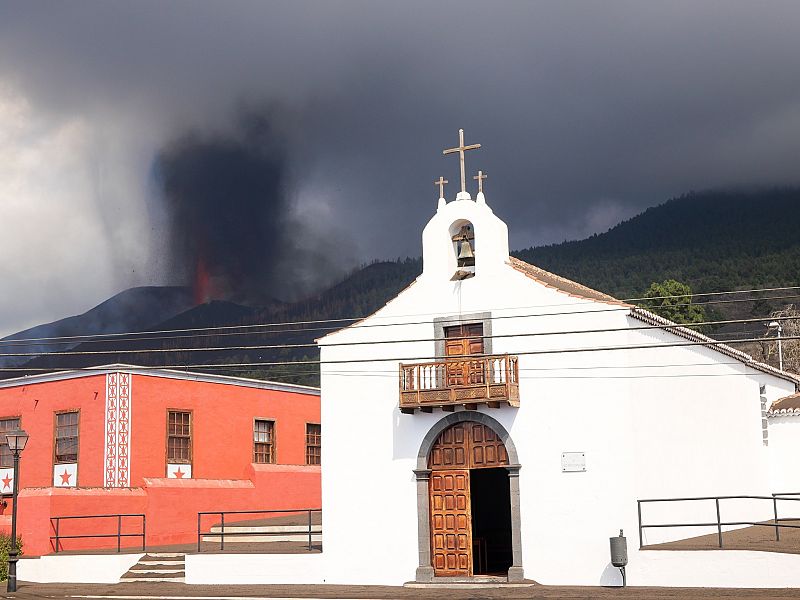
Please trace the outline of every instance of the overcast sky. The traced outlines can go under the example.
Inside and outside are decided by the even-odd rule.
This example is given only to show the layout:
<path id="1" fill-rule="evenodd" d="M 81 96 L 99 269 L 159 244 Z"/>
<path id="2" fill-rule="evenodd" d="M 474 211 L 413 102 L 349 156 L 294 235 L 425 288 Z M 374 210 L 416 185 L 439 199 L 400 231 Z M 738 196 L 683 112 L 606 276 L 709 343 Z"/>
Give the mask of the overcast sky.
<path id="1" fill-rule="evenodd" d="M 454 198 L 458 179 L 457 159 L 440 153 L 457 142 L 458 127 L 484 148 L 467 155 L 468 171 L 487 171 L 486 200 L 510 225 L 512 247 L 519 248 L 584 237 L 687 190 L 724 186 L 797 183 L 800 141 L 800 2 L 388 2 L 39 2 L 24 0 L 0 3 L 0 335 L 85 310 L 132 285 L 181 283 L 170 263 L 169 221 L 155 169 L 158 155 L 185 136 L 242 141 L 242 115 L 263 115 L 282 138 L 288 166 L 282 181 L 299 245 L 321 243 L 343 268 L 374 258 L 420 255 L 420 230 L 435 210 L 437 195 L 433 182 L 441 174 L 450 180 L 447 197 Z"/>

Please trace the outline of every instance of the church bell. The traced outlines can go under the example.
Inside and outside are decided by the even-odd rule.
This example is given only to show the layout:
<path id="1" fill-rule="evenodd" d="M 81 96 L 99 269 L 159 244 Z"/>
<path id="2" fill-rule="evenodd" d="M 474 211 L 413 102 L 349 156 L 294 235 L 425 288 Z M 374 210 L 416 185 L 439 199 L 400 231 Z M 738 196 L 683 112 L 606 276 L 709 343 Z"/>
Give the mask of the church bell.
<path id="1" fill-rule="evenodd" d="M 474 254 L 466 234 L 464 234 L 461 240 L 458 258 L 458 267 L 475 266 L 475 261 Z"/>

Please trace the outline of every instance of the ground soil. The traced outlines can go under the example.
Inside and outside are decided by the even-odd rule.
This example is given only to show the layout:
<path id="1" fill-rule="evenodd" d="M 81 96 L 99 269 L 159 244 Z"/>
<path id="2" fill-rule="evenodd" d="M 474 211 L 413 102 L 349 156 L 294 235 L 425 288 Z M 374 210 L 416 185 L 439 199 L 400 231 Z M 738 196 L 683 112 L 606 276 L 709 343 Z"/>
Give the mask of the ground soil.
<path id="1" fill-rule="evenodd" d="M 800 596 L 799 589 L 730 589 L 708 588 L 615 588 L 544 586 L 465 589 L 410 588 L 377 586 L 252 586 L 216 586 L 163 583 L 139 583 L 82 585 L 72 584 L 31 584 L 19 582 L 17 594 L 2 594 L 8 598 L 130 598 L 134 597 L 173 598 L 282 598 L 379 599 L 418 600 L 430 598 L 459 600 L 532 598 L 573 600 L 622 598 L 629 600 L 742 599 L 797 600 Z"/>

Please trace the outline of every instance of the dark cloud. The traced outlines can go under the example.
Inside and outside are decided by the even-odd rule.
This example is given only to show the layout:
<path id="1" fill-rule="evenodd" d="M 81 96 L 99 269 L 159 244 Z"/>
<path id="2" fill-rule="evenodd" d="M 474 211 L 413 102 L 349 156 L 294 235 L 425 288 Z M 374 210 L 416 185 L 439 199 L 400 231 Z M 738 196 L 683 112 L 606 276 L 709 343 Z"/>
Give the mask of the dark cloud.
<path id="1" fill-rule="evenodd" d="M 124 140 L 135 131 L 148 130 L 151 158 L 189 131 L 199 140 L 242 140 L 243 132 L 233 115 L 241 104 L 277 103 L 291 108 L 291 133 L 280 156 L 284 203 L 295 222 L 312 221 L 318 228 L 342 231 L 352 242 L 351 260 L 420 253 L 420 229 L 436 208 L 435 177 L 457 181 L 457 163 L 440 150 L 455 143 L 458 127 L 484 148 L 468 158 L 469 169 L 488 172 L 487 199 L 496 212 L 511 223 L 511 245 L 522 247 L 584 236 L 687 190 L 720 186 L 797 183 L 796 158 L 800 153 L 800 4 L 792 1 L 767 3 L 695 2 L 644 3 L 484 2 L 197 2 L 75 3 L 65 6 L 26 1 L 4 4 L 0 18 L 0 79 L 20 90 L 41 113 L 83 116 L 92 122 L 117 123 L 102 133 Z"/>

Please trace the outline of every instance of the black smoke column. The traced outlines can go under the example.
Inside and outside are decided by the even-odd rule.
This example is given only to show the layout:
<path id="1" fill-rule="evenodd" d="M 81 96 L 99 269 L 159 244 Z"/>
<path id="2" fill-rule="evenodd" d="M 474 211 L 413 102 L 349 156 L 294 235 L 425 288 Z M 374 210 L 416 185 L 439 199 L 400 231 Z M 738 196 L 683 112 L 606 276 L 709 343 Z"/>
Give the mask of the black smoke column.
<path id="1" fill-rule="evenodd" d="M 170 144 L 156 157 L 155 174 L 167 206 L 171 225 L 172 267 L 174 275 L 193 286 L 197 303 L 217 298 L 256 303 L 282 294 L 281 283 L 275 280 L 286 238 L 289 205 L 284 186 L 287 159 L 285 145 L 281 137 L 275 134 L 266 117 L 249 115 L 241 120 L 236 132 L 226 135 L 188 134 Z"/>

